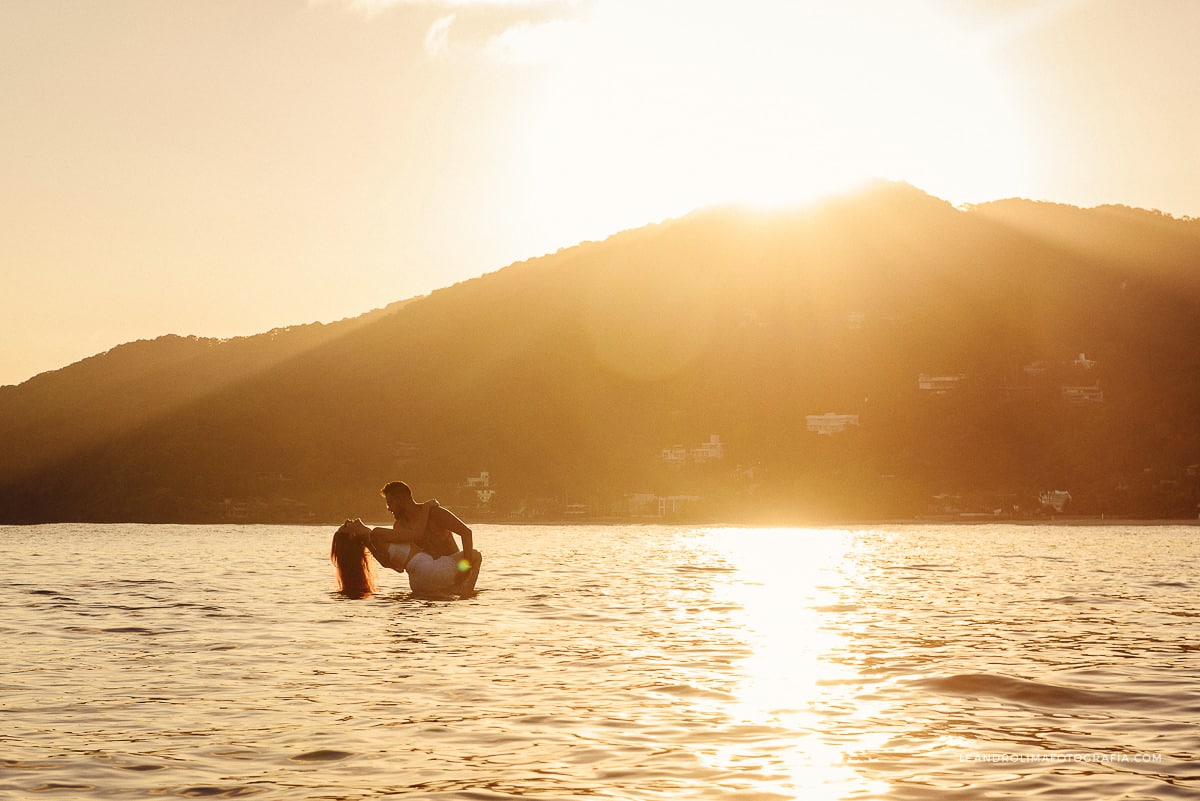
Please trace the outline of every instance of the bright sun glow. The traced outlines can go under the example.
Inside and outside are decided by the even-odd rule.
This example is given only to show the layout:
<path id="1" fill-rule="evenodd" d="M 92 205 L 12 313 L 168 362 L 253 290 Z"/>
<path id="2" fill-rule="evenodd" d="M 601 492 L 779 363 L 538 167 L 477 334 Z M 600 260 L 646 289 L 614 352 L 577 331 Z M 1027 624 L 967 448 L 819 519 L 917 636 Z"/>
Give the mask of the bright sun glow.
<path id="1" fill-rule="evenodd" d="M 553 85 L 529 133 L 530 203 L 545 211 L 545 225 L 562 231 L 587 220 L 589 237 L 716 203 L 799 204 L 878 178 L 906 181 L 957 203 L 1000 196 L 1018 183 L 1023 157 L 1022 139 L 997 72 L 988 63 L 988 49 L 919 4 L 761 2 L 754 5 L 761 15 L 757 29 L 730 29 L 726 4 L 690 2 L 684 14 L 674 2 L 650 0 L 634 4 L 598 3 L 583 23 L 573 26 L 556 58 Z"/>

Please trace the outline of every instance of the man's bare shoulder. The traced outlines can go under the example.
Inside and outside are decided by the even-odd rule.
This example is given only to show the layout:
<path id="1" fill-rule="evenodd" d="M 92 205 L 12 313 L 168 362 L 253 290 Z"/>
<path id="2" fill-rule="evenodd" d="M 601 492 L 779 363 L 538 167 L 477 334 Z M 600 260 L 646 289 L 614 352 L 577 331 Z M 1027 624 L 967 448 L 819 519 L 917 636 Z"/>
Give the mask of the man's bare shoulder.
<path id="1" fill-rule="evenodd" d="M 445 507 L 439 505 L 431 510 L 430 515 L 430 522 L 439 529 L 446 529 L 464 525 L 462 521 L 451 511 Z"/>

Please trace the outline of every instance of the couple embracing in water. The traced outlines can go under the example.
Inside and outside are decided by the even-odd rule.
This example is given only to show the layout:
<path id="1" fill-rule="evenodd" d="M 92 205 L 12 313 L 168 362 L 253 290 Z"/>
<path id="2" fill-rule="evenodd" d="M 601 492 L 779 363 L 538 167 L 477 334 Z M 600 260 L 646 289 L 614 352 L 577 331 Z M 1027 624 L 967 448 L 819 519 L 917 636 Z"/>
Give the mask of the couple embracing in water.
<path id="1" fill-rule="evenodd" d="M 335 568 L 339 590 L 348 596 L 363 597 L 376 591 L 370 555 L 383 566 L 409 575 L 410 589 L 418 595 L 468 595 L 473 593 L 482 559 L 481 553 L 473 549 L 472 530 L 456 516 L 433 500 L 417 504 L 408 485 L 401 481 L 393 481 L 384 486 L 381 492 L 395 520 L 393 527 L 369 527 L 360 519 L 348 520 L 335 532 L 331 548 L 331 560 Z M 454 533 L 462 539 L 461 551 L 455 542 Z"/>

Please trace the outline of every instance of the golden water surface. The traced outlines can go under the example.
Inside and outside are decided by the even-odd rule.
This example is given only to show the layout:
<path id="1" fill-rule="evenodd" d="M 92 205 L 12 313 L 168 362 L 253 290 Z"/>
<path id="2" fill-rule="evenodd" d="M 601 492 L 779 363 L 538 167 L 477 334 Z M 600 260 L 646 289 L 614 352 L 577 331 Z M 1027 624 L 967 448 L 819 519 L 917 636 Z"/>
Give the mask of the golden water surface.
<path id="1" fill-rule="evenodd" d="M 387 573 L 375 598 L 353 601 L 332 593 L 327 528 L 60 525 L 0 528 L 0 547 L 10 579 L 0 587 L 0 699 L 0 798 L 255 797 L 265 799 L 351 799 L 402 796 L 439 799 L 806 799 L 1193 798 L 1200 791 L 1197 580 L 1198 530 L 1187 527 L 916 526 L 866 530 L 772 530 L 646 526 L 592 527 L 478 526 L 475 541 L 486 555 L 476 597 L 432 602 L 411 597 L 404 576 Z"/>

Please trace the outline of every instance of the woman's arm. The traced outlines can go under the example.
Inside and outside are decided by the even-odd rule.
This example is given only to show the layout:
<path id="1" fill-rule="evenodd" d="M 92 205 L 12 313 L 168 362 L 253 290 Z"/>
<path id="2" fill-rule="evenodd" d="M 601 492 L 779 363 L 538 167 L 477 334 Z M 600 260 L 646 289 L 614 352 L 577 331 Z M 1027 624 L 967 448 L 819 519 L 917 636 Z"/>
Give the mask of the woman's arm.
<path id="1" fill-rule="evenodd" d="M 357 533 L 362 536 L 373 552 L 377 548 L 393 542 L 410 542 L 415 538 L 415 534 L 404 529 L 395 529 L 391 527 L 373 527 L 366 525 L 360 518 L 347 522 L 355 527 Z"/>
<path id="2" fill-rule="evenodd" d="M 373 541 L 384 544 L 391 543 L 413 543 L 418 536 L 417 532 L 403 528 L 381 527 L 377 527 L 371 530 L 371 537 Z"/>

